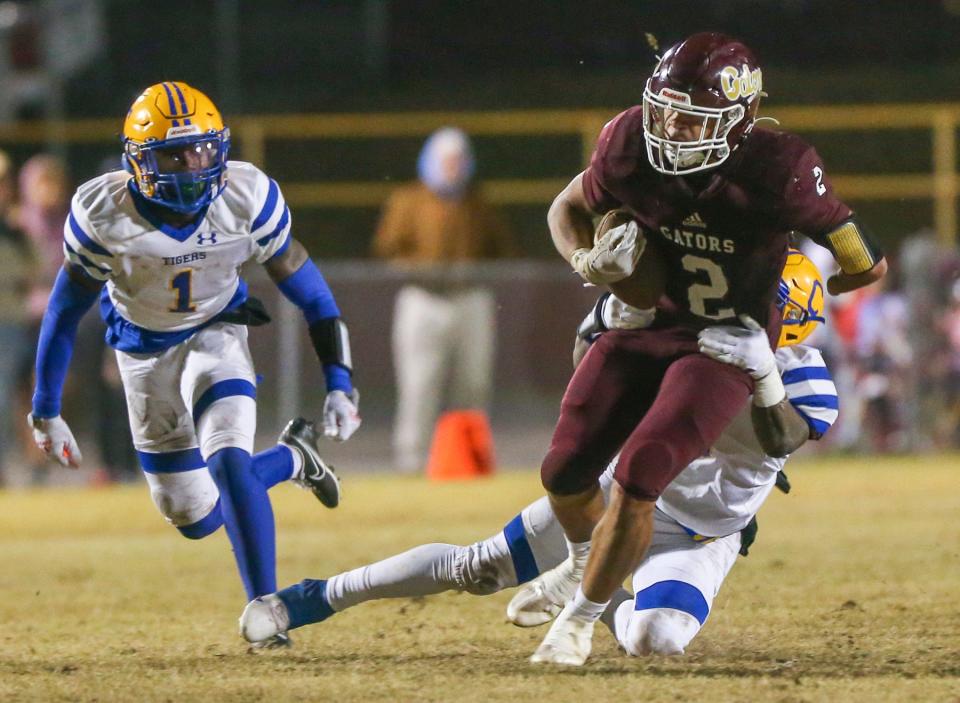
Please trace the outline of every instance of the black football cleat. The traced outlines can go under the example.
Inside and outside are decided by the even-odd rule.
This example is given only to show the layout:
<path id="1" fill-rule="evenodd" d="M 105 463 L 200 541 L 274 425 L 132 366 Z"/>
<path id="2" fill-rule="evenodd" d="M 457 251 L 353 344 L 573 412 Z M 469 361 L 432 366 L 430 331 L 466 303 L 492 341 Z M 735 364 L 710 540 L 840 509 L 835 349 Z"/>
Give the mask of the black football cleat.
<path id="1" fill-rule="evenodd" d="M 279 442 L 298 450 L 303 459 L 303 468 L 292 480 L 300 486 L 310 490 L 326 508 L 336 508 L 340 502 L 341 492 L 340 482 L 333 468 L 323 460 L 318 451 L 318 434 L 313 423 L 303 418 L 295 418 L 289 422 L 279 437 Z"/>

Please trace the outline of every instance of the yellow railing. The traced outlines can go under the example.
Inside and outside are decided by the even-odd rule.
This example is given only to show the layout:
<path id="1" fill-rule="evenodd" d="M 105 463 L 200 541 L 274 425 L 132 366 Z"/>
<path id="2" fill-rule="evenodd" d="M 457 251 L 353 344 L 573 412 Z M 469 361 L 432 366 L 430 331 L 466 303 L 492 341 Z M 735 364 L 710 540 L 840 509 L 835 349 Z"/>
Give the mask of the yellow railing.
<path id="1" fill-rule="evenodd" d="M 956 202 L 958 187 L 956 130 L 960 122 L 960 104 L 938 104 L 775 107 L 769 109 L 785 129 L 800 131 L 854 131 L 898 129 L 920 129 L 932 131 L 932 167 L 929 173 L 830 174 L 835 187 L 844 198 L 866 200 L 931 199 L 934 204 L 934 226 L 940 240 L 949 244 L 955 242 L 957 226 Z M 444 125 L 455 124 L 474 136 L 579 135 L 583 162 L 588 158 L 597 135 L 604 123 L 618 111 L 614 110 L 542 110 L 483 112 L 442 112 L 359 114 L 265 115 L 232 118 L 230 128 L 243 145 L 244 157 L 256 163 L 265 163 L 268 140 L 362 138 L 421 137 Z M 329 181 L 325 182 L 285 182 L 284 195 L 293 206 L 320 207 L 378 206 L 395 184 L 384 182 Z M 0 126 L 0 143 L 106 142 L 116 137 L 120 121 L 97 119 L 55 123 L 29 123 Z M 503 204 L 526 204 L 547 203 L 567 183 L 565 178 L 541 179 L 489 179 L 484 184 L 491 200 Z"/>

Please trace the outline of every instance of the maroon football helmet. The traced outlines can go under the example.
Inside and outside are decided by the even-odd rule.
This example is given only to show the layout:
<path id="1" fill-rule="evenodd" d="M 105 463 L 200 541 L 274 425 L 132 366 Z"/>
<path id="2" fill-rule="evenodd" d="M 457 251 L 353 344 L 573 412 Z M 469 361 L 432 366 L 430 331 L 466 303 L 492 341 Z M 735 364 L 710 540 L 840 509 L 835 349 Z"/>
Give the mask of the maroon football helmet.
<path id="1" fill-rule="evenodd" d="M 762 75 L 757 61 L 750 49 L 735 39 L 719 33 L 697 33 L 671 47 L 663 56 L 646 84 L 643 98 L 645 139 L 650 162 L 655 169 L 669 175 L 687 174 L 713 168 L 724 162 L 753 128 L 762 92 Z"/>

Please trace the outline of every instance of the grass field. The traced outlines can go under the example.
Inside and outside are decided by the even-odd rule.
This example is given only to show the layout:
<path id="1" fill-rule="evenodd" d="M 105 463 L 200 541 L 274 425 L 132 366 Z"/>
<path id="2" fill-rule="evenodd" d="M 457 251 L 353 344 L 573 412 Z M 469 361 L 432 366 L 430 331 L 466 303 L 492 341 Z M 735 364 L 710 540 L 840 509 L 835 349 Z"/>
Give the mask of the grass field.
<path id="1" fill-rule="evenodd" d="M 188 542 L 161 521 L 143 488 L 0 493 L 0 700 L 5 701 L 498 701 L 503 700 L 590 701 L 959 701 L 960 689 L 960 458 L 927 458 L 807 461 L 792 468 L 793 494 L 774 494 L 760 515 L 760 536 L 750 557 L 737 564 L 717 600 L 710 620 L 683 657 L 637 660 L 623 657 L 604 628 L 597 629 L 593 658 L 578 671 L 535 667 L 525 662 L 544 630 L 519 630 L 503 622 L 508 593 L 485 598 L 451 594 L 422 599 L 367 604 L 295 633 L 295 650 L 250 656 L 235 630 L 244 599 L 223 531 L 201 542 Z M 309 576 L 320 577 L 428 541 L 468 542 L 490 535 L 539 492 L 536 474 L 522 471 L 475 483 L 436 485 L 409 478 L 347 476 L 344 503 L 337 511 L 326 512 L 307 494 L 286 486 L 273 491 L 278 526 L 281 585 Z"/>

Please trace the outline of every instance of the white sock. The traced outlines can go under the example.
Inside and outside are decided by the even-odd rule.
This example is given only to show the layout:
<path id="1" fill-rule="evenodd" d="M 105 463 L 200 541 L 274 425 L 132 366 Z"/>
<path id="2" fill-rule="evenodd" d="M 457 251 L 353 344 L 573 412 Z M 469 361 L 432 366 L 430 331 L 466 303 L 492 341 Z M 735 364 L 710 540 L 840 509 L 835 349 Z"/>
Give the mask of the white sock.
<path id="1" fill-rule="evenodd" d="M 298 449 L 287 445 L 282 445 L 287 447 L 290 450 L 292 457 L 293 470 L 290 478 L 295 479 L 301 476 L 303 471 L 304 463 L 302 452 Z"/>
<path id="2" fill-rule="evenodd" d="M 601 603 L 595 602 L 590 600 L 585 597 L 581 585 L 578 589 L 572 601 L 566 606 L 569 610 L 571 615 L 580 619 L 594 622 L 599 619 L 610 602 L 608 601 Z"/>
<path id="3" fill-rule="evenodd" d="M 583 572 L 590 554 L 591 541 L 577 543 L 573 542 L 565 536 L 565 540 L 568 548 L 568 551 L 572 559 L 574 574 L 577 578 L 582 577 Z"/>
<path id="4" fill-rule="evenodd" d="M 435 594 L 460 588 L 455 576 L 457 554 L 461 547 L 448 544 L 427 544 L 372 564 L 339 574 L 328 579 L 326 593 L 329 604 L 337 612 L 366 601 L 385 598 L 411 597 Z"/>
<path id="5" fill-rule="evenodd" d="M 614 594 L 600 619 L 608 628 L 618 642 L 622 642 L 621 633 L 625 638 L 630 615 L 633 611 L 633 595 L 624 589 L 620 588 Z"/>

